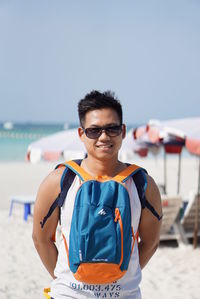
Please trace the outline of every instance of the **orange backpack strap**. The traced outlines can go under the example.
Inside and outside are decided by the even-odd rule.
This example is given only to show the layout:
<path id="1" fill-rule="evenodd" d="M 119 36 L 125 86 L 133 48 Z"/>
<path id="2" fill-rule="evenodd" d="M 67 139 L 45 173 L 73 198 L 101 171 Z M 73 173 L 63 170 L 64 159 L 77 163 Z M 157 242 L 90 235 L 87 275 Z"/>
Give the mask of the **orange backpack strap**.
<path id="1" fill-rule="evenodd" d="M 123 183 L 130 177 L 140 169 L 142 169 L 142 168 L 134 164 L 130 165 L 114 177 L 111 179 L 113 180 L 120 183 Z"/>
<path id="2" fill-rule="evenodd" d="M 79 178 L 83 181 L 93 180 L 94 178 L 89 174 L 80 166 L 74 161 L 72 160 L 65 163 L 65 165 L 69 168 L 75 173 L 79 176 Z"/>

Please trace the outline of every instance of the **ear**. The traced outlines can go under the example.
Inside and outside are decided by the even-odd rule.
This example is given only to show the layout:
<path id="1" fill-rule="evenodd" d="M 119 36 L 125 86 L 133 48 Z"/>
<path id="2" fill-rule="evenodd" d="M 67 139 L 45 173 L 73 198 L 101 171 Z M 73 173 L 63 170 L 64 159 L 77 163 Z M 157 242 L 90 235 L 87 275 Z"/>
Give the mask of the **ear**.
<path id="1" fill-rule="evenodd" d="M 126 125 L 124 124 L 122 124 L 122 138 L 124 139 L 126 136 Z"/>
<path id="2" fill-rule="evenodd" d="M 83 128 L 79 127 L 78 129 L 78 133 L 79 137 L 81 140 L 82 142 L 83 140 L 82 141 L 83 137 L 84 132 Z"/>

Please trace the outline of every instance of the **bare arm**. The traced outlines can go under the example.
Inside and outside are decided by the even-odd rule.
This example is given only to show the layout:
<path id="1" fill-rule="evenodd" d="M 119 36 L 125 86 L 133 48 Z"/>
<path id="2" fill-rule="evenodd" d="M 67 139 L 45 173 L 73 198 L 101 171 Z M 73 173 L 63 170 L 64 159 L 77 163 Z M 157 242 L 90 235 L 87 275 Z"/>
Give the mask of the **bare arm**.
<path id="1" fill-rule="evenodd" d="M 55 232 L 58 222 L 59 212 L 57 207 L 45 224 L 42 229 L 40 223 L 46 215 L 51 205 L 57 197 L 60 192 L 60 180 L 63 172 L 63 168 L 58 168 L 60 169 L 55 170 L 46 177 L 46 178 L 41 184 L 39 188 L 35 205 L 34 210 L 33 232 L 32 236 L 33 238 L 34 244 L 41 259 L 44 265 L 52 277 L 55 278 L 54 274 L 54 270 L 56 265 L 57 257 L 58 253 L 57 248 L 52 238 Z"/>
<path id="2" fill-rule="evenodd" d="M 155 252 L 159 244 L 160 234 L 161 220 L 159 221 L 152 213 L 149 209 L 145 208 L 142 211 L 140 223 L 139 228 L 140 241 L 139 244 L 139 256 L 140 264 L 141 268 L 145 268 L 144 267 L 148 262 Z M 162 208 L 160 194 L 157 186 L 154 181 L 151 177 L 147 175 L 147 180 L 148 184 L 147 189 L 145 194 L 147 199 L 149 202 L 154 208 L 161 217 L 162 213 Z"/>

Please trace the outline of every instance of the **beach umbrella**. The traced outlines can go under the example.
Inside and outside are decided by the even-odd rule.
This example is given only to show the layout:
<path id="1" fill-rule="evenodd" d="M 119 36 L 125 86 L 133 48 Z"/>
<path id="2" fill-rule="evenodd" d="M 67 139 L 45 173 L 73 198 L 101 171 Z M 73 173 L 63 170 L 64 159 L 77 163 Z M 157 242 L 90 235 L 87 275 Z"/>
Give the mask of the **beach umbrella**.
<path id="1" fill-rule="evenodd" d="M 49 161 L 56 161 L 63 157 L 65 160 L 70 159 L 83 158 L 86 153 L 86 150 L 83 144 L 80 140 L 78 135 L 77 129 L 71 129 L 58 132 L 42 138 L 32 143 L 28 146 L 27 155 L 27 160 L 33 163 L 38 163 L 41 159 Z"/>
<path id="2" fill-rule="evenodd" d="M 134 129 L 134 136 L 135 140 L 145 143 L 149 152 L 149 149 L 157 149 L 152 151 L 154 154 L 155 155 L 159 153 L 160 152 L 159 150 L 161 147 L 161 139 L 159 133 L 156 131 L 151 130 L 151 128 L 148 124 L 146 125 L 140 126 Z M 166 170 L 166 154 L 164 150 L 164 181 L 163 185 L 161 185 L 163 194 L 166 194 L 167 179 Z"/>
<path id="3" fill-rule="evenodd" d="M 175 122 L 174 120 L 172 124 L 171 121 L 166 121 L 162 122 L 157 120 L 150 120 L 146 126 L 142 126 L 136 129 L 135 136 L 136 139 L 144 140 L 145 141 L 152 145 L 155 144 L 159 148 L 163 147 L 164 153 L 164 181 L 163 190 L 166 195 L 167 191 L 167 154 L 179 154 L 178 170 L 177 189 L 177 195 L 180 190 L 180 184 L 181 162 L 181 157 L 182 149 L 185 143 L 185 135 L 181 129 L 176 128 L 174 124 Z"/>
<path id="4" fill-rule="evenodd" d="M 121 153 L 122 154 L 127 156 L 126 157 L 125 159 L 121 159 L 126 161 L 130 158 L 131 159 L 135 158 L 136 155 L 138 155 L 143 158 L 143 157 L 147 157 L 148 153 L 150 152 L 155 155 L 158 154 L 159 150 L 160 150 L 158 146 L 148 140 L 141 139 L 143 140 L 137 139 L 135 137 L 135 133 L 136 133 L 135 129 L 131 129 L 128 133 L 123 141 L 122 146 L 120 152 L 120 157 L 122 157 Z"/>
<path id="5" fill-rule="evenodd" d="M 148 148 L 144 141 L 136 140 L 134 138 L 134 131 L 132 128 L 126 135 L 126 136 L 123 141 L 122 144 L 119 154 L 120 159 L 124 161 L 127 161 L 133 159 L 136 154 L 140 156 L 141 157 L 146 157 L 148 153 Z"/>

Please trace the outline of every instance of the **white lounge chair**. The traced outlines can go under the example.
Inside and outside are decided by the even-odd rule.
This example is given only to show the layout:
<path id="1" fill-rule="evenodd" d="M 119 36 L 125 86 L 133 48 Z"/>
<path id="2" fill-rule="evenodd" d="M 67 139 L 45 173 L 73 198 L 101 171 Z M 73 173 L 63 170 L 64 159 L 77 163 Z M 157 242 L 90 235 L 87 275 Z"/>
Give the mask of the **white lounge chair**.
<path id="1" fill-rule="evenodd" d="M 162 195 L 162 202 L 163 216 L 161 230 L 161 234 L 160 239 L 161 241 L 168 240 L 175 240 L 179 241 L 180 237 L 180 234 L 176 227 L 176 221 L 180 213 L 180 210 L 182 206 L 182 200 L 181 196 L 176 196 Z"/>
<path id="2" fill-rule="evenodd" d="M 188 238 L 193 238 L 194 234 L 195 226 L 197 223 L 197 236 L 200 236 L 200 195 L 198 195 L 194 192 L 190 192 L 189 196 L 189 200 L 185 210 L 183 216 L 181 220 L 181 224 L 184 231 L 185 236 Z"/>

